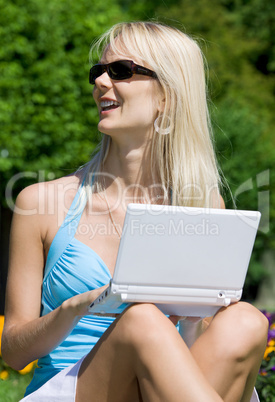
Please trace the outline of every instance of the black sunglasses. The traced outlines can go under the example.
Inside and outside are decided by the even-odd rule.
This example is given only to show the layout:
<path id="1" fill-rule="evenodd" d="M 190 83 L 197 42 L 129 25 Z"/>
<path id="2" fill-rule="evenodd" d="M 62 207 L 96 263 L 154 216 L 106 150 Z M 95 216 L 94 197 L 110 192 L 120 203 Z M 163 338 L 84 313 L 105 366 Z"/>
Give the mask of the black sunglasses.
<path id="1" fill-rule="evenodd" d="M 90 70 L 89 79 L 89 83 L 93 85 L 95 84 L 95 80 L 105 72 L 108 74 L 111 79 L 116 80 L 123 80 L 131 78 L 135 74 L 145 75 L 150 77 L 157 78 L 157 76 L 155 72 L 149 69 L 142 66 L 136 64 L 130 60 L 119 60 L 114 62 L 106 64 L 97 64 L 93 66 Z"/>

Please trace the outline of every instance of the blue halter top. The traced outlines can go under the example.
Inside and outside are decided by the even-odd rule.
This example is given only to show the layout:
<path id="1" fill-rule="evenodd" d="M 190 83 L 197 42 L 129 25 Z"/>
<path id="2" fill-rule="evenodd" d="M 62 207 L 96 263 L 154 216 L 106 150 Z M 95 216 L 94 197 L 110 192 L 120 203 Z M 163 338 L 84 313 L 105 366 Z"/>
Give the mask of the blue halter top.
<path id="1" fill-rule="evenodd" d="M 74 296 L 97 288 L 109 283 L 111 276 L 109 269 L 97 253 L 88 246 L 75 238 L 75 234 L 82 214 L 85 207 L 85 203 L 80 203 L 81 185 L 74 199 L 66 217 L 62 225 L 59 229 L 51 245 L 48 255 L 46 263 L 42 287 L 41 314 L 43 316 L 60 306 L 65 300 Z M 64 339 L 60 345 L 47 355 L 39 359 L 38 366 L 35 370 L 33 378 L 26 391 L 25 395 L 30 394 L 63 369 L 75 363 L 82 357 L 90 351 L 115 318 L 100 316 L 88 315 L 81 318 L 70 334 Z"/>

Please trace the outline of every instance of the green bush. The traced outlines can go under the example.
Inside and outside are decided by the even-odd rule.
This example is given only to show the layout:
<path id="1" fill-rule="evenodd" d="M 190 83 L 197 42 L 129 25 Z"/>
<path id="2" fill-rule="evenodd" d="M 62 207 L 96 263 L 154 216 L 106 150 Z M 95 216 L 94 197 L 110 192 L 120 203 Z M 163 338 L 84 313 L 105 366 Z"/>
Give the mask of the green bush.
<path id="1" fill-rule="evenodd" d="M 44 0 L 10 1 L 0 0 L 0 12 L 1 39 L 0 58 L 1 62 L 0 89 L 1 93 L 0 110 L 1 129 L 0 134 L 0 154 L 1 194 L 3 198 L 6 183 L 15 173 L 28 171 L 35 172 L 43 169 L 46 181 L 50 172 L 50 177 L 63 175 L 76 170 L 79 166 L 88 161 L 91 153 L 98 141 L 97 124 L 97 111 L 92 98 L 92 87 L 88 84 L 89 62 L 88 58 L 90 45 L 95 38 L 116 22 L 124 19 L 124 15 L 118 5 L 111 0 L 99 1 L 48 0 L 45 4 Z M 19 189 L 30 183 L 22 180 L 18 185 Z"/>

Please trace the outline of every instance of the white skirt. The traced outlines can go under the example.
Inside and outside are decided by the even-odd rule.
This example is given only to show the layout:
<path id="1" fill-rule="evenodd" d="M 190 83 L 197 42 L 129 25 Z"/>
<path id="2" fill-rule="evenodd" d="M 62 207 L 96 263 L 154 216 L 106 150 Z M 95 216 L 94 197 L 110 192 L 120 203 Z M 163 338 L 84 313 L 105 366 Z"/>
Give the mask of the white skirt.
<path id="1" fill-rule="evenodd" d="M 23 398 L 20 402 L 75 402 L 76 389 L 78 373 L 83 360 L 87 356 L 84 356 L 76 363 L 64 369 L 53 377 L 37 390 Z"/>
<path id="2" fill-rule="evenodd" d="M 19 402 L 75 402 L 76 389 L 78 373 L 83 360 L 87 356 L 83 356 L 77 363 L 68 367 L 60 372 L 52 378 L 37 390 L 24 398 Z M 250 402 L 260 402 L 255 387 Z"/>

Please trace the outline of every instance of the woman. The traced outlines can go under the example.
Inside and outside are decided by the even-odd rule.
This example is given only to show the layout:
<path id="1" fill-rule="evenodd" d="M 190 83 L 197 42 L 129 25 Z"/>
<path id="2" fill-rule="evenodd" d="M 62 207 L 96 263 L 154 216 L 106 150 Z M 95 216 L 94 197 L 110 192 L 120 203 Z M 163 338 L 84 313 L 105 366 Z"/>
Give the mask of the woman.
<path id="1" fill-rule="evenodd" d="M 129 202 L 156 203 L 224 208 L 224 204 L 219 194 L 220 179 L 211 142 L 205 92 L 203 60 L 200 50 L 194 41 L 176 29 L 158 24 L 137 22 L 116 25 L 98 41 L 96 50 L 102 49 L 100 63 L 90 70 L 90 83 L 94 85 L 93 95 L 99 111 L 99 131 L 104 134 L 100 150 L 85 167 L 74 174 L 48 183 L 40 183 L 26 188 L 18 197 L 12 227 L 10 264 L 7 289 L 6 318 L 2 344 L 3 357 L 11 367 L 20 369 L 33 360 L 39 358 L 38 366 L 24 400 L 29 401 L 197 401 L 249 401 L 266 344 L 267 322 L 261 313 L 247 303 L 237 303 L 219 311 L 210 324 L 189 349 L 175 327 L 179 317 L 167 317 L 152 304 L 139 304 L 131 306 L 118 317 L 88 315 L 88 307 L 109 281 L 113 273 L 126 207 Z M 190 318 L 183 321 L 182 328 L 197 329 L 198 325 Z"/>

